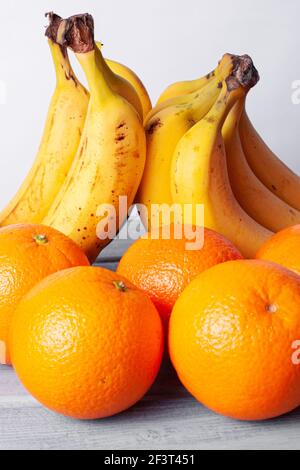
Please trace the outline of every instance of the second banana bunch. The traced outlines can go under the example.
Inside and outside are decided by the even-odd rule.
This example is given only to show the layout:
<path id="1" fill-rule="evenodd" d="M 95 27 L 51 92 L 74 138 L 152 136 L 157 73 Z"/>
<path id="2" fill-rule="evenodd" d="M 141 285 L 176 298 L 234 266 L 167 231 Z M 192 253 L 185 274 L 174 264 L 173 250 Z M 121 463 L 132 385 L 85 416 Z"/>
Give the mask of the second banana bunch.
<path id="1" fill-rule="evenodd" d="M 167 203 L 171 207 L 174 203 L 195 207 L 201 203 L 204 207 L 204 226 L 215 230 L 229 239 L 238 247 L 245 257 L 253 257 L 261 245 L 275 232 L 300 223 L 300 178 L 275 156 L 255 130 L 245 110 L 245 103 L 248 92 L 259 81 L 259 76 L 250 57 L 225 54 L 213 72 L 197 80 L 177 83 L 169 87 L 161 96 L 156 107 L 149 113 L 145 126 L 147 138 L 147 157 L 145 169 L 137 200 L 148 207 L 149 220 L 148 225 L 153 224 L 151 207 Z M 196 224 L 195 209 L 184 218 L 185 223 Z"/>
<path id="2" fill-rule="evenodd" d="M 247 94 L 258 82 L 259 76 L 250 57 L 225 54 L 214 71 L 200 79 L 173 84 L 162 94 L 154 110 L 146 89 L 135 73 L 124 65 L 104 58 L 102 54 L 102 45 L 94 40 L 94 20 L 90 14 L 78 15 L 64 19 L 51 12 L 46 33 L 56 72 L 56 88 L 50 105 L 43 137 L 38 154 L 30 171 L 19 191 L 0 215 L 0 226 L 22 223 L 40 223 L 56 228 L 79 244 L 93 262 L 109 240 L 106 235 L 106 226 L 98 225 L 104 215 L 98 212 L 99 205 L 114 207 L 119 228 L 126 220 L 127 214 L 120 210 L 119 198 L 126 195 L 129 208 L 134 201 L 146 207 L 149 220 L 143 219 L 151 229 L 152 205 L 189 205 L 193 208 L 200 204 L 204 206 L 204 225 L 222 234 L 233 242 L 246 257 L 253 257 L 265 240 L 280 229 L 300 223 L 300 179 L 275 156 L 255 130 L 245 110 Z M 69 60 L 68 49 L 73 51 L 83 70 L 87 80 L 89 91 L 78 80 Z M 185 223 L 197 223 L 193 209 Z"/>

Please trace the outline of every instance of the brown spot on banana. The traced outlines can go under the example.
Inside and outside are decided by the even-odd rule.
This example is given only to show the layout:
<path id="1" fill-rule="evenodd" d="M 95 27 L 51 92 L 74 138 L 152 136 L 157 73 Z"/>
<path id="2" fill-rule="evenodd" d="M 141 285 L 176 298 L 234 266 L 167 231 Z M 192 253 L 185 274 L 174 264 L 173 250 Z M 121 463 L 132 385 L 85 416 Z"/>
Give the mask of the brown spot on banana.
<path id="1" fill-rule="evenodd" d="M 215 121 L 215 119 L 211 116 L 212 117 L 208 117 L 210 116 L 206 117 L 203 119 L 209 123 L 214 123 Z"/>
<path id="2" fill-rule="evenodd" d="M 146 129 L 146 132 L 150 135 L 154 134 L 154 133 L 158 128 L 162 127 L 163 124 L 160 118 L 157 118 L 150 122 Z"/>
<path id="3" fill-rule="evenodd" d="M 124 140 L 125 140 L 126 136 L 124 133 L 123 133 L 116 135 L 115 142 L 118 143 Z"/>
<path id="4" fill-rule="evenodd" d="M 69 80 L 73 81 L 74 84 L 77 89 L 78 86 L 78 82 L 77 80 L 71 72 L 69 74 L 66 72 L 65 71 L 65 76 L 66 80 L 71 81 Z"/>
<path id="5" fill-rule="evenodd" d="M 211 78 L 215 76 L 215 72 L 214 71 L 210 72 L 210 73 L 206 75 L 206 79 L 209 80 Z"/>
<path id="6" fill-rule="evenodd" d="M 193 126 L 197 123 L 196 122 L 193 118 L 189 118 L 188 121 L 191 126 Z"/>

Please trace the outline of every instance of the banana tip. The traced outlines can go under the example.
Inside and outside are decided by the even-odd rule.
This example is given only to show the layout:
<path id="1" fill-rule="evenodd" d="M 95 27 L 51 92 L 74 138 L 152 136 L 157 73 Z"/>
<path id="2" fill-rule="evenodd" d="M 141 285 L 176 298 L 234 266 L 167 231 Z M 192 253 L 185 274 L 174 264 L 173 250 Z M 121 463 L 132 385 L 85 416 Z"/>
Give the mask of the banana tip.
<path id="1" fill-rule="evenodd" d="M 245 54 L 241 56 L 232 56 L 233 65 L 233 69 L 231 74 L 226 80 L 227 88 L 229 92 L 240 87 L 241 86 L 246 89 L 250 89 L 256 85 L 260 79 L 259 74 L 250 56 Z"/>
<path id="2" fill-rule="evenodd" d="M 46 12 L 45 17 L 49 19 L 49 24 L 47 28 L 45 33 L 46 37 L 47 37 L 54 42 L 57 42 L 57 36 L 59 28 L 63 20 L 60 16 L 53 12 Z"/>
<path id="3" fill-rule="evenodd" d="M 91 14 L 86 13 L 72 16 L 66 20 L 65 31 L 65 37 L 66 45 L 72 49 L 76 53 L 86 53 L 91 51 L 95 49 L 94 28 L 94 20 Z"/>

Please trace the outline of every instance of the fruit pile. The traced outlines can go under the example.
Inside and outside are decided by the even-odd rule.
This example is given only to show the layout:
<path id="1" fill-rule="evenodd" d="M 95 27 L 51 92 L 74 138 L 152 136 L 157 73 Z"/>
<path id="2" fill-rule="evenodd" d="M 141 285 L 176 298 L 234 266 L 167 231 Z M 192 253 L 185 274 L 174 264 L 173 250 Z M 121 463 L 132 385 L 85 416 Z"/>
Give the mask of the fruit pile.
<path id="1" fill-rule="evenodd" d="M 177 83 L 168 87 L 153 110 L 147 92 L 136 75 L 124 65 L 102 58 L 102 44 L 94 42 L 94 19 L 88 14 L 63 19 L 51 12 L 46 33 L 54 61 L 57 83 L 38 156 L 22 187 L 0 217 L 0 363 L 13 366 L 22 383 L 33 396 L 48 408 L 69 417 L 81 419 L 104 418 L 126 410 L 142 398 L 156 379 L 165 350 L 169 356 L 181 382 L 199 402 L 217 412 L 236 419 L 249 420 L 270 419 L 300 407 L 300 181 L 269 149 L 254 129 L 245 111 L 246 96 L 260 78 L 249 56 L 224 55 L 214 71 L 199 80 Z M 146 209 L 140 215 L 151 231 L 135 242 L 122 257 L 116 273 L 90 265 L 109 241 L 108 220 L 120 227 L 128 216 L 119 203 L 125 196 L 129 206 L 135 201 Z M 152 215 L 153 206 L 173 207 L 177 204 L 183 211 L 189 206 L 188 217 L 181 221 L 169 210 L 169 225 Z M 86 75 L 89 92 L 77 79 L 69 61 L 68 50 L 74 52 Z M 198 205 L 204 205 L 204 224 L 197 225 Z"/>

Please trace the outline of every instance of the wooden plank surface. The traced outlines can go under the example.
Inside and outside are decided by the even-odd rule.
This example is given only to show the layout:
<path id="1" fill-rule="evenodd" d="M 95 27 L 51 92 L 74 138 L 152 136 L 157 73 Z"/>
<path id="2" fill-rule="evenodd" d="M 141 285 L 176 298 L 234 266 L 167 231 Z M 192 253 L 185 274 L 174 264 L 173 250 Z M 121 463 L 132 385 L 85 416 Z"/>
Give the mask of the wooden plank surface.
<path id="1" fill-rule="evenodd" d="M 55 414 L 45 409 L 27 394 L 10 368 L 0 367 L 0 449 L 102 449 L 106 450 L 143 449 L 165 449 L 169 450 L 192 449 L 300 449 L 300 410 L 275 420 L 261 423 L 241 423 L 216 415 L 199 404 L 183 389 L 169 364 L 164 364 L 158 380 L 146 397 L 133 408 L 117 416 L 100 421 L 88 422 L 73 421 Z"/>
<path id="2" fill-rule="evenodd" d="M 179 450 L 184 449 L 300 449 L 300 409 L 279 419 L 261 423 L 246 423 L 234 421 L 217 415 L 197 403 L 180 384 L 169 362 L 166 359 L 156 383 L 146 397 L 131 409 L 117 416 L 108 419 L 91 422 L 81 422 L 68 419 L 46 410 L 27 393 L 18 381 L 12 369 L 7 367 L 0 367 L 0 450 L 29 449 L 102 449 L 106 450 L 147 449 Z M 103 265 L 111 269 L 116 269 L 117 262 L 108 263 Z"/>

